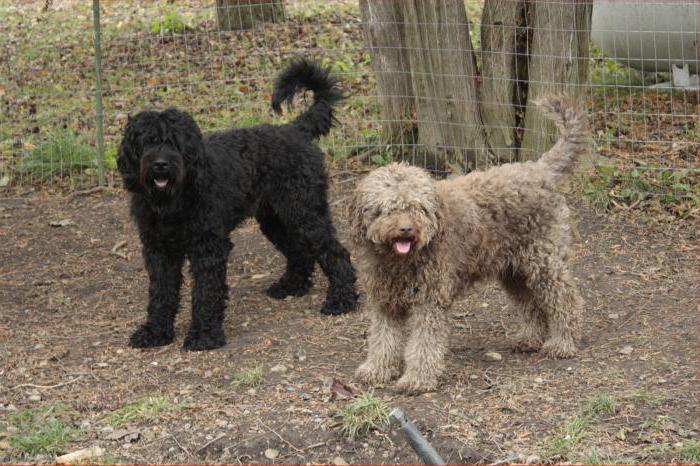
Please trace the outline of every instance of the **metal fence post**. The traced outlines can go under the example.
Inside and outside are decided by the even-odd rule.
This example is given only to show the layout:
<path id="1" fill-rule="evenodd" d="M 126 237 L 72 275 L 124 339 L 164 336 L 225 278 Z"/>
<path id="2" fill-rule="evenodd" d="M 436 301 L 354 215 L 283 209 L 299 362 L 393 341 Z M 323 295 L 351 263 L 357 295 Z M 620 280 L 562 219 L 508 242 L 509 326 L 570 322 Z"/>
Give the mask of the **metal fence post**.
<path id="1" fill-rule="evenodd" d="M 101 41 L 100 18 L 100 4 L 99 0 L 93 0 L 93 10 L 95 62 L 95 95 L 96 123 L 98 154 L 98 182 L 99 186 L 105 186 L 104 161 L 104 128 L 103 124 L 104 116 L 103 111 L 102 94 L 101 71 Z"/>

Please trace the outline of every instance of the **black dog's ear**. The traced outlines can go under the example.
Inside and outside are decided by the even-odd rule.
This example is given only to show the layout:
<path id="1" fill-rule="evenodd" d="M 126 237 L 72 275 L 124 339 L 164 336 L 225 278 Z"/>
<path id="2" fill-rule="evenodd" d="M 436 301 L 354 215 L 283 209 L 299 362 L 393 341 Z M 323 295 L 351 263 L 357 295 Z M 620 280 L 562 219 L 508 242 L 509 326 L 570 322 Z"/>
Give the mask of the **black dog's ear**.
<path id="1" fill-rule="evenodd" d="M 129 116 L 124 131 L 124 135 L 119 147 L 117 161 L 117 166 L 122 178 L 124 187 L 128 190 L 133 191 L 138 189 L 139 181 L 139 152 L 136 127 L 137 119 Z"/>
<path id="2" fill-rule="evenodd" d="M 169 136 L 176 145 L 184 158 L 189 170 L 197 166 L 204 152 L 204 143 L 202 134 L 200 129 L 192 117 L 187 113 L 173 108 L 169 108 L 162 113 L 168 122 L 168 127 L 170 132 Z"/>

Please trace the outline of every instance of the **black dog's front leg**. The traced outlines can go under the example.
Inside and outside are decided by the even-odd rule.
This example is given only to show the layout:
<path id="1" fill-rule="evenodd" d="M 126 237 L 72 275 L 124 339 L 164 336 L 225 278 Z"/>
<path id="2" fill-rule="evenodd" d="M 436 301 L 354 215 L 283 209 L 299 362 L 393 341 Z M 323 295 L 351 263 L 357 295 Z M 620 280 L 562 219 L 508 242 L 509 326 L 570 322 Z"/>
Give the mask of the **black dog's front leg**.
<path id="1" fill-rule="evenodd" d="M 184 260 L 184 254 L 178 253 L 168 253 L 158 248 L 151 247 L 144 244 L 143 251 L 144 259 L 150 282 L 149 287 L 149 299 L 147 313 L 147 320 L 131 335 L 129 343 L 131 347 L 140 348 L 154 347 L 166 345 L 172 342 L 174 337 L 174 322 L 179 304 L 179 295 L 182 279 L 181 271 Z"/>
<path id="2" fill-rule="evenodd" d="M 194 280 L 192 296 L 192 318 L 191 327 L 184 343 L 184 348 L 190 350 L 206 350 L 220 347 L 226 344 L 224 332 L 222 328 L 228 291 L 226 280 L 226 269 L 228 257 L 232 246 L 228 238 L 210 236 L 194 240 L 190 256 L 191 268 Z"/>

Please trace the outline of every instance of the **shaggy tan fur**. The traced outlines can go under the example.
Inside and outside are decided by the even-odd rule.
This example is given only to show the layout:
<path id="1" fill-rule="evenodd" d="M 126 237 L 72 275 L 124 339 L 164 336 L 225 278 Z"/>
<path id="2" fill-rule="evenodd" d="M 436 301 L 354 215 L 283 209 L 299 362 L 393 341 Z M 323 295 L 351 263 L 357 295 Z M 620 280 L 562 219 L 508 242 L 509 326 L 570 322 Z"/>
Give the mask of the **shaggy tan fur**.
<path id="1" fill-rule="evenodd" d="M 417 393 L 435 389 L 443 366 L 449 331 L 447 312 L 455 299 L 477 280 L 496 278 L 521 309 L 522 321 L 516 345 L 523 350 L 540 350 L 553 357 L 572 357 L 575 353 L 582 302 L 567 265 L 572 233 L 565 198 L 554 190 L 564 174 L 571 172 L 576 157 L 586 151 L 588 135 L 587 119 L 563 97 L 550 97 L 539 102 L 540 108 L 555 121 L 561 134 L 557 143 L 537 161 L 509 164 L 447 180 L 436 182 L 422 169 L 402 164 L 394 164 L 375 170 L 359 183 L 351 204 L 353 238 L 359 249 L 359 271 L 368 295 L 371 319 L 368 337 L 368 357 L 355 374 L 368 383 L 385 383 L 401 375 L 402 361 L 406 365 L 396 387 L 403 391 Z"/>

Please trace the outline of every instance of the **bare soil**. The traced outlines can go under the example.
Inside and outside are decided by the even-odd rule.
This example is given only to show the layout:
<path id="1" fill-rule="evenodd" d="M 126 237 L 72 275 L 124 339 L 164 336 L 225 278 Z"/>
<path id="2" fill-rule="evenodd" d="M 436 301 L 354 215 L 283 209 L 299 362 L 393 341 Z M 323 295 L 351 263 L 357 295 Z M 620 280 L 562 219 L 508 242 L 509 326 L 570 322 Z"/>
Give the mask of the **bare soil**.
<path id="1" fill-rule="evenodd" d="M 362 311 L 335 318 L 318 313 L 326 287 L 320 273 L 310 296 L 280 301 L 271 300 L 262 292 L 282 271 L 283 261 L 252 222 L 234 232 L 228 280 L 231 289 L 226 324 L 228 344 L 220 350 L 196 353 L 182 351 L 181 344 L 189 322 L 189 277 L 184 291 L 175 344 L 152 350 L 133 350 L 126 345 L 130 332 L 144 318 L 147 286 L 137 233 L 128 216 L 127 195 L 113 188 L 87 195 L 66 195 L 48 190 L 9 193 L 0 200 L 0 417 L 60 400 L 72 409 L 72 421 L 84 429 L 80 438 L 64 447 L 65 452 L 97 444 L 116 462 L 272 462 L 263 454 L 268 448 L 280 451 L 275 462 L 415 462 L 419 460 L 397 433 L 385 428 L 353 441 L 342 436 L 335 413 L 352 401 L 332 397 L 327 387 L 334 378 L 366 391 L 353 380 L 353 371 L 365 355 L 366 319 Z M 508 342 L 516 321 L 502 291 L 485 284 L 455 306 L 448 366 L 438 392 L 412 397 L 396 394 L 391 387 L 376 387 L 374 395 L 407 412 L 448 462 L 522 461 L 532 454 L 543 460 L 558 460 L 547 455 L 566 421 L 580 414 L 587 401 L 605 395 L 618 400 L 615 412 L 592 420 L 569 460 L 586 461 L 592 451 L 607 461 L 666 462 L 682 460 L 681 446 L 698 437 L 697 328 L 697 223 L 665 222 L 625 212 L 599 214 L 572 195 L 580 234 L 573 267 L 587 304 L 580 355 L 570 360 L 550 360 L 538 354 L 513 353 Z M 130 440 L 108 440 L 111 429 L 104 416 L 150 393 L 166 396 L 171 408 L 154 418 L 135 421 L 128 426 L 139 434 Z M 254 391 L 233 381 L 233 372 L 264 364 L 264 380 Z M 334 206 L 341 207 L 354 180 L 339 172 L 333 182 Z M 51 455 L 23 456 L 17 449 L 0 448 L 0 461 L 53 462 Z M 336 224 L 345 243 L 345 220 L 340 208 Z M 502 361 L 485 361 L 484 352 L 499 351 Z M 281 364 L 287 369 L 282 372 L 269 370 Z M 64 226 L 49 226 L 64 219 Z"/>

